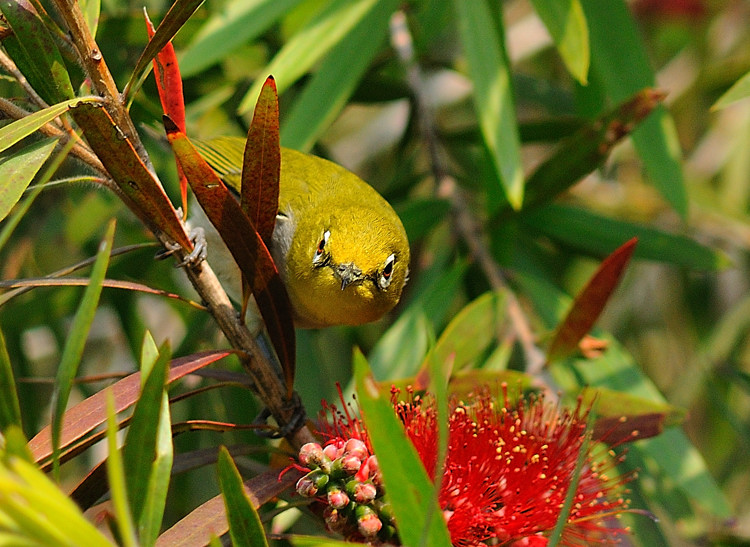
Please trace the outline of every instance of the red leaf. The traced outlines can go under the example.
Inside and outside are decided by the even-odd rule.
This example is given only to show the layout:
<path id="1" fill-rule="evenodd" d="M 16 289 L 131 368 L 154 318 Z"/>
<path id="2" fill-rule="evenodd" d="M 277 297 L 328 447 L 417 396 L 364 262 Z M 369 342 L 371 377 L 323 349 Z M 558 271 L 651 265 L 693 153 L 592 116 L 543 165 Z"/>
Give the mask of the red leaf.
<path id="1" fill-rule="evenodd" d="M 607 302 L 620 280 L 625 268 L 631 257 L 637 242 L 637 238 L 633 238 L 625 243 L 604 260 L 597 271 L 579 294 L 565 318 L 558 327 L 548 349 L 548 362 L 559 360 L 576 352 L 580 341 L 589 332 L 604 308 Z"/>
<path id="2" fill-rule="evenodd" d="M 66 411 L 63 422 L 63 430 L 61 436 L 61 448 L 66 447 L 87 435 L 107 420 L 106 399 L 107 395 L 106 391 L 102 390 Z M 228 351 L 208 351 L 172 360 L 168 377 L 168 382 L 172 382 L 214 362 L 230 354 Z M 111 385 L 115 400 L 115 411 L 120 412 L 134 404 L 138 399 L 141 387 L 140 372 L 137 372 Z M 30 441 L 28 445 L 36 462 L 40 462 L 52 456 L 51 439 L 51 429 L 49 425 L 42 430 Z"/>
<path id="3" fill-rule="evenodd" d="M 71 114 L 82 129 L 89 144 L 122 192 L 122 196 L 129 207 L 148 227 L 155 226 L 184 248 L 191 251 L 193 247 L 175 210 L 159 182 L 140 158 L 129 139 L 125 138 L 106 110 L 99 105 L 88 103 L 83 103 L 71 108 Z"/>
<path id="4" fill-rule="evenodd" d="M 153 60 L 154 71 L 158 93 L 164 114 L 168 115 L 180 129 L 184 133 L 186 133 L 185 110 L 182 80 L 175 51 L 170 40 Z M 187 216 L 187 180 L 178 162 L 177 166 L 183 211 L 183 215 Z M 153 38 L 155 30 L 144 8 L 144 14 L 149 40 Z"/>
<path id="5" fill-rule="evenodd" d="M 254 113 L 253 119 L 248 134 L 244 153 L 241 189 L 241 206 L 253 222 L 262 239 L 269 245 L 273 231 L 279 202 L 279 186 L 281 157 L 279 139 L 279 112 L 275 80 L 270 75 L 263 86 Z"/>
<path id="6" fill-rule="evenodd" d="M 251 288 L 284 372 L 287 387 L 291 393 L 294 377 L 295 355 L 295 335 L 289 298 L 270 253 L 250 219 L 241 208 L 239 203 L 186 137 L 166 115 L 164 123 L 168 139 L 197 199 L 227 246 Z"/>

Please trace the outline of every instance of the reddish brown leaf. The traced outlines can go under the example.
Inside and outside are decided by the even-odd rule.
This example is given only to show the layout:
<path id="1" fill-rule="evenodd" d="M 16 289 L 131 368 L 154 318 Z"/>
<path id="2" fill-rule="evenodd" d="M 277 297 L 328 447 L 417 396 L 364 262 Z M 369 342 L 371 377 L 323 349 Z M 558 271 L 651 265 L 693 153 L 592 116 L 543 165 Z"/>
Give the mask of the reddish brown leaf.
<path id="1" fill-rule="evenodd" d="M 71 109 L 71 113 L 83 132 L 92 149 L 100 159 L 120 189 L 130 209 L 144 221 L 147 226 L 155 226 L 184 248 L 190 250 L 192 245 L 176 212 L 160 183 L 142 161 L 130 141 L 122 133 L 104 108 L 90 103 L 82 103 Z"/>
<path id="2" fill-rule="evenodd" d="M 206 214 L 221 236 L 250 286 L 283 369 L 287 387 L 291 393 L 294 376 L 295 350 L 295 335 L 289 298 L 280 276 L 267 247 L 238 202 L 186 137 L 166 115 L 164 123 L 169 141 L 195 195 Z"/>
<path id="3" fill-rule="evenodd" d="M 576 351 L 581 340 L 593 326 L 620 280 L 625 268 L 629 261 L 637 243 L 637 238 L 633 238 L 625 243 L 606 258 L 584 288 L 577 297 L 567 315 L 557 328 L 548 351 L 548 362 L 559 360 L 572 354 Z"/>
<path id="4" fill-rule="evenodd" d="M 593 439 L 615 445 L 656 436 L 664 430 L 666 419 L 666 415 L 662 413 L 648 413 L 635 416 L 605 417 L 596 419 L 593 430 Z"/>
<path id="5" fill-rule="evenodd" d="M 280 153 L 278 100 L 275 81 L 270 75 L 263 86 L 255 109 L 253 119 L 248 134 L 244 152 L 241 187 L 241 206 L 253 222 L 262 239 L 269 245 L 273 231 L 279 202 Z"/>
<path id="6" fill-rule="evenodd" d="M 207 545 L 213 535 L 218 537 L 228 532 L 228 524 L 223 497 L 221 495 L 213 498 L 198 507 L 189 514 L 166 531 L 157 539 L 156 546 L 184 547 L 201 546 Z M 244 482 L 245 490 L 256 508 L 277 496 L 286 489 L 290 487 L 302 476 L 301 472 L 295 469 L 291 469 L 279 477 L 279 470 L 270 470 Z"/>
<path id="7" fill-rule="evenodd" d="M 107 393 L 102 390 L 66 411 L 63 421 L 63 428 L 61 436 L 61 447 L 66 447 L 76 442 L 93 431 L 99 426 L 105 423 L 107 418 L 106 401 Z M 228 351 L 207 351 L 176 359 L 171 361 L 168 382 L 172 382 L 214 362 L 230 354 Z M 115 401 L 115 411 L 120 412 L 134 404 L 138 400 L 141 384 L 139 371 L 111 385 Z M 41 462 L 52 456 L 51 437 L 51 429 L 48 425 L 38 433 L 28 444 L 36 462 Z"/>
<path id="8" fill-rule="evenodd" d="M 186 133 L 185 110 L 182 80 L 176 54 L 172 43 L 170 40 L 153 59 L 153 64 L 158 93 L 164 114 L 168 115 L 180 129 L 184 133 Z M 183 210 L 183 214 L 187 217 L 187 181 L 178 162 L 177 166 Z M 153 39 L 155 32 L 153 25 L 144 8 L 144 14 L 149 40 Z"/>

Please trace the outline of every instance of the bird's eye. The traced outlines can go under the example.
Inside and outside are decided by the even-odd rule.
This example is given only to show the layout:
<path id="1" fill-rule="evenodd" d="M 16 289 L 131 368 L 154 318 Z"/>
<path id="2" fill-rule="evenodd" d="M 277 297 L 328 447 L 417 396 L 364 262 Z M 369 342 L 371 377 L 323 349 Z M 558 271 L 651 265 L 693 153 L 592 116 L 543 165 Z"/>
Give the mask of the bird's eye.
<path id="1" fill-rule="evenodd" d="M 313 257 L 313 263 L 316 264 L 320 263 L 323 259 L 325 251 L 325 247 L 327 243 L 330 236 L 330 231 L 326 230 L 318 244 Z"/>
<path id="2" fill-rule="evenodd" d="M 381 289 L 386 289 L 390 284 L 393 271 L 393 267 L 395 262 L 395 256 L 396 255 L 392 254 L 387 258 L 379 279 L 379 285 Z"/>

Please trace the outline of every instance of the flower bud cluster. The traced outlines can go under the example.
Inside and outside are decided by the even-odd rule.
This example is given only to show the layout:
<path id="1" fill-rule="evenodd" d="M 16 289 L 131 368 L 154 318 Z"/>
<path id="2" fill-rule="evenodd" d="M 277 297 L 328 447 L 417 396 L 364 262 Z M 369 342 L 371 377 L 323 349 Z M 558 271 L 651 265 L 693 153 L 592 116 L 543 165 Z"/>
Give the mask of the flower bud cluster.
<path id="1" fill-rule="evenodd" d="M 340 533 L 347 539 L 358 539 L 373 543 L 392 539 L 396 533 L 389 504 L 385 501 L 382 480 L 375 455 L 371 454 L 365 442 L 355 438 L 344 441 L 340 439 L 323 447 L 317 443 L 308 443 L 302 446 L 299 453 L 299 463 L 310 471 L 297 482 L 296 489 L 300 495 L 313 498 L 325 504 L 323 515 L 329 531 Z"/>

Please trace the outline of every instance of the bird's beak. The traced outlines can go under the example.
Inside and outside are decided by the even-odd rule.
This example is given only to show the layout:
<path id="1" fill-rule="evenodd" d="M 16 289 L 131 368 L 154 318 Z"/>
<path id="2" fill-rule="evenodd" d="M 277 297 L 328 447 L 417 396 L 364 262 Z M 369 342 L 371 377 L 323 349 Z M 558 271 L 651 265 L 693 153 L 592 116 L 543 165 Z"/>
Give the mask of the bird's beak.
<path id="1" fill-rule="evenodd" d="M 336 276 L 341 282 L 341 290 L 343 290 L 350 284 L 360 281 L 362 278 L 362 271 L 353 263 L 345 263 L 337 266 L 333 269 Z"/>

